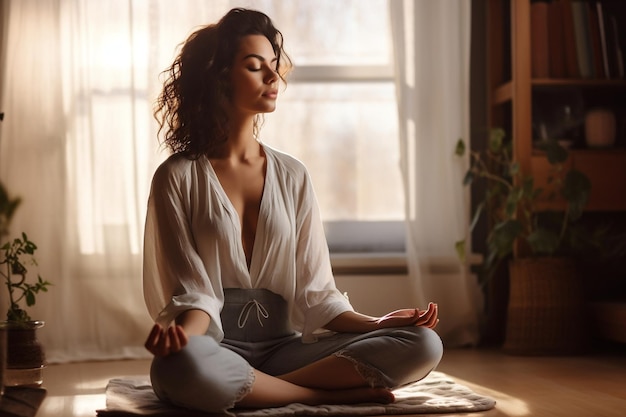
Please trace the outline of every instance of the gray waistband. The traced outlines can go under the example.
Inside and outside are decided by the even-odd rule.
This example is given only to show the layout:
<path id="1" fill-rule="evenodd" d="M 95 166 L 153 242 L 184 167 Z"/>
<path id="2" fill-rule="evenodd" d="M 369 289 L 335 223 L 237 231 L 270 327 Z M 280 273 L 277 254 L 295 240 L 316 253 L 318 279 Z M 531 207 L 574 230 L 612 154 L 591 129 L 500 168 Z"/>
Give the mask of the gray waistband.
<path id="1" fill-rule="evenodd" d="M 285 337 L 294 333 L 289 323 L 287 302 L 279 295 L 265 289 L 246 289 L 230 288 L 224 290 L 224 306 L 221 313 L 222 324 L 226 339 L 250 342 L 257 342 Z"/>

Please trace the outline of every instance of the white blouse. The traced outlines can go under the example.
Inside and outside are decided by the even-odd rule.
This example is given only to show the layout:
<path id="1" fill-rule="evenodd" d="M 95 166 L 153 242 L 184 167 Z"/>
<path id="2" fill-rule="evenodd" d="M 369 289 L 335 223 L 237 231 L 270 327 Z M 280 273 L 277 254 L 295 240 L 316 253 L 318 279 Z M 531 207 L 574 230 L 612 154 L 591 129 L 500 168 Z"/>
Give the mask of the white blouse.
<path id="1" fill-rule="evenodd" d="M 143 287 L 147 307 L 154 320 L 166 327 L 181 312 L 190 309 L 201 309 L 211 317 L 208 333 L 219 341 L 224 337 L 220 316 L 224 300 L 223 288 L 264 288 L 280 295 L 288 302 L 290 322 L 294 330 L 302 333 L 304 343 L 316 341 L 314 332 L 345 311 L 354 311 L 349 301 L 337 290 L 332 273 L 328 249 L 316 199 L 309 176 L 303 163 L 290 156 L 262 144 L 266 157 L 266 175 L 254 245 L 249 270 L 242 244 L 240 219 L 222 187 L 207 157 L 191 160 L 179 155 L 170 156 L 155 172 L 148 204 L 144 240 Z"/>

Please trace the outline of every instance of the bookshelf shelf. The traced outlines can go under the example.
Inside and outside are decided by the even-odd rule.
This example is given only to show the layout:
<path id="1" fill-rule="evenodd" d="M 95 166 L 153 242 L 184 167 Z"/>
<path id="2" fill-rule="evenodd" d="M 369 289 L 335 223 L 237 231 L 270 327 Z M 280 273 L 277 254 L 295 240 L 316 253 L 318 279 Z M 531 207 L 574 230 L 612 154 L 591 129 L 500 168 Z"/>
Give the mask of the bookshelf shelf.
<path id="1" fill-rule="evenodd" d="M 623 89 L 626 95 L 626 80 L 610 79 L 568 79 L 546 78 L 531 79 L 530 84 L 533 88 L 571 87 L 588 88 L 614 88 Z M 494 89 L 492 96 L 492 105 L 498 105 L 509 102 L 513 99 L 513 84 L 511 80 Z"/>
<path id="2" fill-rule="evenodd" d="M 540 78 L 538 79 L 532 79 L 531 84 L 538 87 L 545 86 L 556 86 L 579 87 L 615 87 L 626 88 L 626 80 L 618 79 L 568 79 L 546 78 Z"/>
<path id="3" fill-rule="evenodd" d="M 611 157 L 624 158 L 625 163 L 626 165 L 626 148 L 596 148 L 594 149 L 586 148 L 584 149 L 573 149 L 569 150 L 570 156 L 574 158 L 587 155 L 594 155 L 598 157 Z M 545 152 L 539 149 L 533 149 L 532 153 L 533 157 L 538 156 L 545 157 Z"/>

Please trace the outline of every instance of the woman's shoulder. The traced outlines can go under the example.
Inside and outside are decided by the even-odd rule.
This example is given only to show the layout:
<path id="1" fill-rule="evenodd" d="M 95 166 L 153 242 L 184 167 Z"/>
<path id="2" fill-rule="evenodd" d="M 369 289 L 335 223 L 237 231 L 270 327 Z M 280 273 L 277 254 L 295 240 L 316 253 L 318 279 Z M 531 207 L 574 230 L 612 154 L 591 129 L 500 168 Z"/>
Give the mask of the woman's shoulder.
<path id="1" fill-rule="evenodd" d="M 308 175 L 306 167 L 302 161 L 291 155 L 282 151 L 276 149 L 268 145 L 263 144 L 264 149 L 266 154 L 273 159 L 278 170 L 290 176 L 299 178 Z"/>
<path id="2" fill-rule="evenodd" d="M 158 166 L 155 172 L 153 181 L 162 183 L 165 182 L 179 182 L 183 179 L 188 177 L 189 175 L 195 168 L 198 163 L 198 159 L 193 159 L 183 153 L 176 153 L 171 155 Z"/>

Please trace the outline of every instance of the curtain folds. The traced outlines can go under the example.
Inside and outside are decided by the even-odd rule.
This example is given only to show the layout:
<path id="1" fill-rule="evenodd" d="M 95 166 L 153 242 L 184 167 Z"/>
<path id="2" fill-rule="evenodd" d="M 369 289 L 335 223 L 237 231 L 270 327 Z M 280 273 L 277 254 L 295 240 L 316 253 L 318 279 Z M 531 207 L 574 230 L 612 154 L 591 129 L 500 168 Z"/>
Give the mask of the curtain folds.
<path id="1" fill-rule="evenodd" d="M 407 245 L 410 278 L 417 305 L 424 306 L 430 301 L 438 302 L 441 322 L 437 328 L 447 346 L 475 345 L 478 341 L 482 300 L 476 280 L 458 260 L 455 253 L 454 243 L 466 234 L 468 221 L 468 195 L 462 184 L 464 162 L 454 155 L 455 142 L 460 138 L 469 139 L 469 80 L 470 2 L 463 0 L 390 0 L 390 11 L 396 72 L 396 88 L 398 100 L 401 163 L 406 205 Z"/>
<path id="2" fill-rule="evenodd" d="M 38 246 L 36 256 L 40 275 L 53 284 L 30 311 L 32 317 L 47 321 L 40 334 L 49 362 L 120 358 L 148 357 L 143 343 L 151 322 L 143 300 L 141 274 L 141 251 L 145 208 L 152 172 L 166 155 L 156 142 L 156 123 L 152 116 L 152 105 L 160 87 L 159 74 L 173 59 L 176 47 L 196 26 L 218 19 L 229 7 L 229 1 L 186 1 L 187 7 L 174 7 L 168 0 L 3 0 L 4 63 L 2 74 L 2 110 L 5 114 L 0 145 L 0 176 L 10 192 L 23 200 L 11 226 L 13 235 L 25 231 Z"/>

